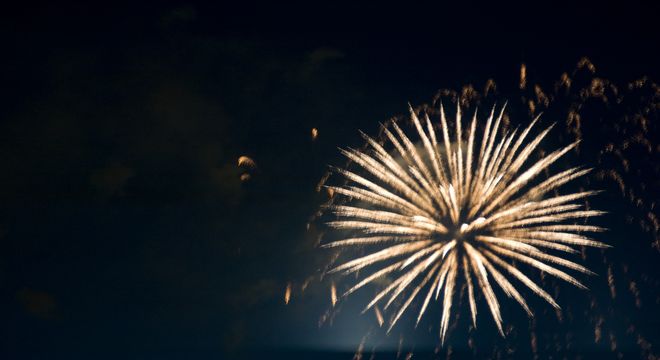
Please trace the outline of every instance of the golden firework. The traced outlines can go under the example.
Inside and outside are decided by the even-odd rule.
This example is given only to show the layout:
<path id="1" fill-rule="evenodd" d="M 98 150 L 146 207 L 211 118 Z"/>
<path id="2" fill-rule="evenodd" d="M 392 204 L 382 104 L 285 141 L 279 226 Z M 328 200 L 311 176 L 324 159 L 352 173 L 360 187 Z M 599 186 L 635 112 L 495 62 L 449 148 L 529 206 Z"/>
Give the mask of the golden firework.
<path id="1" fill-rule="evenodd" d="M 598 192 L 590 191 L 544 197 L 568 182 L 588 173 L 590 169 L 575 167 L 535 182 L 538 175 L 576 146 L 577 142 L 550 153 L 532 164 L 529 158 L 553 126 L 547 128 L 531 140 L 527 137 L 538 120 L 537 116 L 525 129 L 499 134 L 504 108 L 496 115 L 493 107 L 478 144 L 476 111 L 465 137 L 459 105 L 456 113 L 454 138 L 452 142 L 444 109 L 440 106 L 440 129 L 436 130 L 427 113 L 421 120 L 411 107 L 411 119 L 419 138 L 419 145 L 415 144 L 396 123 L 392 123 L 393 131 L 384 126 L 383 134 L 394 150 L 388 151 L 385 146 L 367 135 L 363 135 L 369 146 L 364 150 L 341 150 L 346 157 L 364 170 L 364 174 L 345 169 L 335 169 L 348 180 L 347 185 L 328 187 L 332 192 L 349 200 L 346 204 L 330 206 L 338 219 L 327 224 L 333 228 L 347 230 L 351 236 L 323 245 L 328 248 L 367 246 L 368 253 L 330 269 L 331 273 L 351 274 L 374 266 L 375 270 L 345 292 L 346 296 L 384 276 L 392 276 L 393 280 L 372 299 L 365 311 L 382 301 L 386 310 L 401 296 L 402 302 L 388 325 L 390 330 L 419 294 L 422 302 L 417 318 L 418 324 L 432 299 L 442 298 L 440 337 L 444 341 L 449 322 L 455 289 L 461 276 L 465 281 L 473 325 L 476 326 L 477 311 L 475 289 L 482 292 L 499 332 L 503 335 L 499 303 L 493 289 L 492 280 L 510 297 L 514 298 L 531 317 L 532 313 L 523 297 L 509 279 L 515 279 L 555 307 L 560 307 L 549 294 L 510 262 L 525 264 L 582 288 L 586 287 L 560 267 L 592 275 L 588 269 L 574 262 L 547 252 L 576 253 L 574 246 L 608 247 L 581 233 L 605 231 L 600 227 L 574 223 L 570 221 L 601 215 L 601 211 L 584 209 L 580 201 Z"/>

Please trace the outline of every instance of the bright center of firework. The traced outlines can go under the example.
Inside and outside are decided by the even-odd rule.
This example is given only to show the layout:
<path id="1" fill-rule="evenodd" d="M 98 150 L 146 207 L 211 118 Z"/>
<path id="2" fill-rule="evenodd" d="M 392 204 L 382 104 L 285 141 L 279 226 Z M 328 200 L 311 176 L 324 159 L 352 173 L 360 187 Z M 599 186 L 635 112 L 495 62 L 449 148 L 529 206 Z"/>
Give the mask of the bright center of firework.
<path id="1" fill-rule="evenodd" d="M 455 240 L 458 242 L 467 241 L 473 241 L 474 239 L 475 231 L 470 229 L 469 224 L 464 222 L 457 224 L 453 224 L 447 227 L 449 232 L 445 233 L 435 233 L 434 239 L 438 241 L 445 242 Z"/>
<path id="2" fill-rule="evenodd" d="M 392 278 L 367 306 L 367 310 L 389 295 L 383 310 L 394 304 L 401 304 L 390 323 L 390 329 L 422 290 L 426 289 L 417 319 L 418 323 L 432 298 L 438 299 L 443 294 L 440 333 L 443 340 L 447 329 L 458 276 L 462 275 L 466 285 L 473 324 L 476 328 L 476 312 L 475 288 L 481 291 L 499 331 L 503 334 L 499 303 L 492 286 L 493 281 L 510 297 L 516 300 L 531 317 L 531 312 L 525 300 L 506 275 L 514 278 L 555 307 L 559 307 L 551 296 L 510 262 L 526 264 L 581 288 L 585 286 L 555 265 L 590 274 L 589 270 L 563 257 L 551 255 L 548 250 L 574 254 L 579 252 L 571 246 L 607 246 L 583 236 L 584 232 L 603 231 L 600 227 L 575 224 L 574 219 L 600 215 L 599 211 L 583 209 L 584 204 L 576 202 L 596 193 L 588 191 L 545 198 L 563 184 L 589 172 L 578 168 L 569 169 L 548 178 L 535 185 L 530 183 L 559 158 L 575 147 L 577 142 L 549 154 L 532 164 L 526 164 L 533 152 L 548 132 L 549 128 L 529 142 L 524 141 L 536 120 L 523 131 L 499 134 L 502 112 L 496 120 L 491 112 L 479 144 L 476 135 L 476 115 L 468 132 L 462 130 L 460 108 L 456 117 L 456 137 L 452 142 L 444 111 L 440 115 L 443 144 L 438 143 L 438 136 L 428 116 L 424 127 L 411 108 L 411 116 L 422 146 L 422 150 L 393 122 L 394 133 L 384 127 L 383 132 L 394 150 L 388 151 L 381 143 L 364 136 L 371 147 L 369 151 L 347 150 L 343 152 L 352 162 L 360 166 L 367 174 L 338 169 L 350 182 L 344 187 L 331 187 L 334 193 L 344 196 L 348 201 L 341 205 L 334 205 L 333 210 L 340 219 L 328 224 L 353 234 L 348 238 L 330 243 L 325 247 L 367 246 L 368 252 L 362 256 L 335 267 L 331 272 L 356 273 L 366 277 L 347 291 L 345 296 L 382 277 Z M 394 301 L 405 292 L 409 296 L 402 303 Z M 363 275 L 378 264 L 382 267 L 369 275 Z M 466 144 L 463 133 L 468 134 Z"/>

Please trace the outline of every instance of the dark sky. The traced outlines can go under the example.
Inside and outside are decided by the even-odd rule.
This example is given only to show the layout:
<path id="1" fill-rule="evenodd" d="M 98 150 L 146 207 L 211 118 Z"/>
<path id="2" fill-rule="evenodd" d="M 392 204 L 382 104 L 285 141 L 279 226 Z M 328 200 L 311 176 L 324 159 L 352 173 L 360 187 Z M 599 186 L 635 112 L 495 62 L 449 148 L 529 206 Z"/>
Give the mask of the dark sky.
<path id="1" fill-rule="evenodd" d="M 621 85 L 645 75 L 658 81 L 658 4 L 628 1 L 617 4 L 534 2 L 512 6 L 490 3 L 436 1 L 432 5 L 322 2 L 281 5 L 247 1 L 230 3 L 173 2 L 78 4 L 26 4 L 4 7 L 0 27 L 0 102 L 0 352 L 13 359 L 90 358 L 158 359 L 169 358 L 239 358 L 258 348 L 352 351 L 375 319 L 358 315 L 360 301 L 349 302 L 333 325 L 316 326 L 329 305 L 327 287 L 317 283 L 285 307 L 282 296 L 288 281 L 299 285 L 323 263 L 306 223 L 325 198 L 314 190 L 329 164 L 343 164 L 336 147 L 360 146 L 358 129 L 374 134 L 378 123 L 406 111 L 407 103 L 429 102 L 437 90 L 496 79 L 503 100 L 517 89 L 520 64 L 527 63 L 530 78 L 550 85 L 586 55 L 601 75 Z M 657 288 L 660 253 L 651 247 L 653 236 L 632 230 L 615 257 L 627 264 L 641 258 L 638 273 Z M 631 312 L 638 329 L 651 329 L 658 324 L 657 310 L 644 317 L 639 307 L 621 302 L 618 314 Z M 237 159 L 244 154 L 257 162 L 249 180 L 241 183 Z M 644 194 L 649 202 L 659 199 L 654 171 L 646 171 Z M 609 348 L 578 337 L 574 350 Z M 644 339 L 660 347 L 660 335 L 647 330 Z M 549 325 L 548 336 L 561 336 L 566 327 Z M 571 301 L 590 302 L 589 298 L 567 290 Z M 619 210 L 627 200 L 611 198 L 606 203 Z M 654 302 L 658 295 L 651 289 L 642 295 Z M 643 170 L 654 161 L 631 162 Z M 312 142 L 310 129 L 319 128 L 319 137 Z M 605 283 L 607 276 L 603 273 L 590 281 Z M 620 341 L 640 348 L 639 339 Z M 398 343 L 398 334 L 382 344 Z M 627 234 L 624 225 L 612 233 Z M 602 135 L 598 127 L 586 131 Z"/>

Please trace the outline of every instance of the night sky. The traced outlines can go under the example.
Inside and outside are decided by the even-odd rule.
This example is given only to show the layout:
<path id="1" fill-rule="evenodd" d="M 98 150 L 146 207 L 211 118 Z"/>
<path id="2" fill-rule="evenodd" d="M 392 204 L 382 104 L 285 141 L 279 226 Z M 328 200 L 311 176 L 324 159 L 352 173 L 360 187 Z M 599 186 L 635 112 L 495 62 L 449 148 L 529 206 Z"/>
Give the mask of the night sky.
<path id="1" fill-rule="evenodd" d="M 660 79 L 658 4 L 627 1 L 619 4 L 532 2 L 509 7 L 496 3 L 434 1 L 433 5 L 366 3 L 362 5 L 328 2 L 291 4 L 242 2 L 232 4 L 185 2 L 74 4 L 25 4 L 4 8 L 1 21 L 0 192 L 0 356 L 9 359 L 178 359 L 305 358 L 351 359 L 364 335 L 377 324 L 373 314 L 358 315 L 369 294 L 348 299 L 321 327 L 318 320 L 331 308 L 328 284 L 317 278 L 329 255 L 316 247 L 320 224 L 307 222 L 328 196 L 315 188 L 330 166 L 345 164 L 337 148 L 362 146 L 359 129 L 375 135 L 379 123 L 406 113 L 408 104 L 429 103 L 440 88 L 459 89 L 469 83 L 481 89 L 490 78 L 498 84 L 497 105 L 513 98 L 512 113 L 527 116 L 518 100 L 521 63 L 526 63 L 529 80 L 548 88 L 586 56 L 596 68 L 596 75 L 624 87 L 637 78 Z M 576 305 L 564 323 L 541 301 L 531 303 L 546 313 L 536 320 L 540 358 L 560 356 L 649 358 L 660 353 L 660 253 L 657 230 L 648 229 L 651 202 L 659 201 L 658 99 L 641 95 L 635 101 L 583 111 L 585 150 L 573 158 L 598 169 L 610 166 L 596 160 L 602 145 L 635 135 L 620 119 L 651 103 L 650 153 L 624 152 L 630 167 L 623 175 L 627 191 L 610 179 L 592 180 L 604 193 L 597 205 L 611 213 L 600 222 L 611 229 L 604 240 L 615 247 L 587 261 L 600 276 L 585 278 L 592 295 L 563 285 L 557 301 Z M 484 306 L 479 329 L 472 333 L 477 350 L 468 346 L 466 312 L 450 337 L 455 357 L 526 356 L 531 354 L 527 318 L 508 300 L 504 321 L 518 327 L 507 340 L 499 340 Z M 430 358 L 437 341 L 437 330 L 406 331 L 413 326 L 407 321 L 388 337 L 377 333 L 364 352 L 367 359 L 374 345 L 379 359 L 395 358 L 400 339 L 404 339 L 401 359 L 411 350 L 416 358 Z M 594 319 L 604 318 L 602 339 L 594 341 Z M 618 297 L 611 299 L 607 268 L 618 283 Z M 255 168 L 237 167 L 240 155 L 254 159 Z M 283 303 L 287 283 L 294 287 L 289 305 Z M 626 194 L 630 188 L 643 199 L 643 207 Z M 550 143 L 564 142 L 560 129 Z M 300 286 L 311 277 L 304 294 Z"/>

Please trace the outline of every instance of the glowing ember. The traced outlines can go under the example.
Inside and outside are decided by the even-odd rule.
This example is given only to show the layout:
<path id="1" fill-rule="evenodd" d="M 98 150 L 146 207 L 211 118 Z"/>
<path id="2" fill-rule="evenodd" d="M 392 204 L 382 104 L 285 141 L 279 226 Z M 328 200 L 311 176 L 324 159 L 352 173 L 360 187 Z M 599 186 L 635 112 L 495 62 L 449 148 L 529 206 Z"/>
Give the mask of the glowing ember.
<path id="1" fill-rule="evenodd" d="M 237 162 L 239 167 L 245 167 L 252 168 L 256 168 L 256 164 L 252 158 L 245 156 L 240 156 Z"/>
<path id="2" fill-rule="evenodd" d="M 289 304 L 291 296 L 292 285 L 289 281 L 285 290 L 284 298 L 285 304 Z"/>

